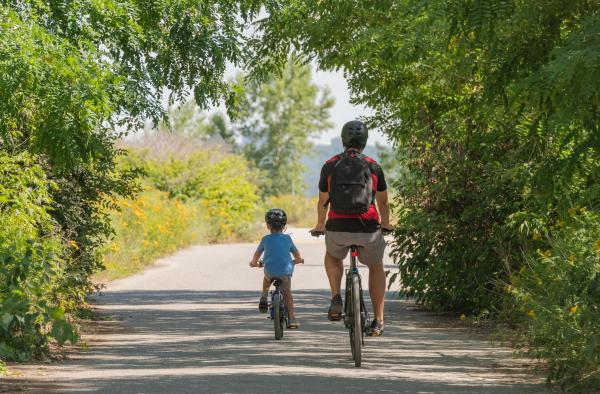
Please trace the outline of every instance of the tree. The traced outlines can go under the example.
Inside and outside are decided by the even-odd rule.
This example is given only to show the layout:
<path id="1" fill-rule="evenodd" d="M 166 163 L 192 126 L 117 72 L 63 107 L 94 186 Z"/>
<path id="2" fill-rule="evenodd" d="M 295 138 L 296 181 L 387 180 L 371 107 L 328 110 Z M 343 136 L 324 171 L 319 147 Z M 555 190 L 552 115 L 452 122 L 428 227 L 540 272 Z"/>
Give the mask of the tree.
<path id="1" fill-rule="evenodd" d="M 73 310 L 84 303 L 85 295 L 96 287 L 90 277 L 103 268 L 99 249 L 112 232 L 107 211 L 116 197 L 132 195 L 135 191 L 135 171 L 123 171 L 116 166 L 116 157 L 125 153 L 116 147 L 117 140 L 125 132 L 137 129 L 149 118 L 156 124 L 168 116 L 162 102 L 163 92 L 169 92 L 168 103 L 182 102 L 191 90 L 197 104 L 203 108 L 224 101 L 231 108 L 236 101 L 237 90 L 223 78 L 227 63 L 239 65 L 243 57 L 244 30 L 260 8 L 260 2 L 248 1 L 233 2 L 194 0 L 186 2 L 163 0 L 149 2 L 133 0 L 67 1 L 8 0 L 0 4 L 0 156 L 15 157 L 22 153 L 27 157 L 24 165 L 43 170 L 51 198 L 41 207 L 51 216 L 52 230 L 32 234 L 32 242 L 57 245 L 52 251 L 58 253 L 61 269 L 52 275 L 52 283 L 60 283 L 49 290 L 39 287 L 22 291 L 17 286 L 35 286 L 33 281 L 20 279 L 12 290 L 4 285 L 0 291 L 0 316 L 10 312 L 10 305 L 4 302 L 12 294 L 33 294 L 42 297 L 19 305 L 56 307 L 51 315 L 61 317 L 65 309 Z M 0 332 L 0 348 L 4 349 L 14 333 L 34 332 L 33 343 L 43 348 L 45 327 L 51 316 L 47 312 L 32 319 L 12 319 L 18 329 L 10 331 L 8 339 Z M 0 196 L 0 208 L 5 222 L 13 222 L 12 197 Z M 29 265 L 32 278 L 44 277 L 43 262 Z M 20 256 L 10 249 L 0 251 L 9 261 L 19 261 Z M 14 349 L 9 354 L 31 354 L 30 349 Z M 0 283 L 11 278 L 4 270 L 0 275 Z M 0 186 L 9 174 L 0 171 Z M 23 314 L 32 317 L 33 309 Z"/>
<path id="2" fill-rule="evenodd" d="M 329 120 L 329 110 L 334 105 L 334 100 L 327 89 L 321 89 L 311 81 L 311 68 L 291 60 L 285 65 L 279 77 L 272 76 L 263 83 L 248 83 L 246 87 L 246 95 L 238 118 L 232 126 L 242 139 L 242 151 L 268 178 L 263 191 L 267 195 L 275 195 L 301 193 L 305 187 L 302 177 L 304 167 L 301 163 L 301 158 L 310 151 L 311 143 L 309 139 L 332 126 Z"/>

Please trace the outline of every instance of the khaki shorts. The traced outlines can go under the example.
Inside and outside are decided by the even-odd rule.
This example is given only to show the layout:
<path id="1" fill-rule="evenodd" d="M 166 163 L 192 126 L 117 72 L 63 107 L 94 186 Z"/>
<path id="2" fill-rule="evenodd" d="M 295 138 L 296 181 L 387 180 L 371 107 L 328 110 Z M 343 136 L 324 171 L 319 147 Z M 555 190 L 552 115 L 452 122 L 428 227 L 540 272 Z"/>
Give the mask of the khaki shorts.
<path id="1" fill-rule="evenodd" d="M 363 264 L 369 266 L 374 265 L 383 264 L 383 260 L 386 244 L 381 231 L 370 233 L 362 233 L 342 232 L 326 231 L 325 237 L 326 249 L 329 254 L 335 258 L 342 260 L 346 257 L 351 245 L 358 245 L 358 260 Z"/>
<path id="2" fill-rule="evenodd" d="M 289 290 L 290 288 L 291 290 L 291 276 L 286 276 L 282 275 L 276 276 L 271 277 L 270 275 L 265 272 L 264 275 L 266 279 L 267 279 L 270 283 L 272 278 L 277 278 L 281 279 L 281 283 L 280 287 L 284 292 Z"/>

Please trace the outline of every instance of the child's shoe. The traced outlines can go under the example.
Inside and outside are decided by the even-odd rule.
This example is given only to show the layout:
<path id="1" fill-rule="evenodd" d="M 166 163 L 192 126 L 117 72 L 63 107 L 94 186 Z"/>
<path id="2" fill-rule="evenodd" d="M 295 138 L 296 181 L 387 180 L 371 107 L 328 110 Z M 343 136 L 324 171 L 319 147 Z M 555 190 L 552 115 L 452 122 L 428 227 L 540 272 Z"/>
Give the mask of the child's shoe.
<path id="1" fill-rule="evenodd" d="M 259 303 L 259 312 L 262 313 L 266 313 L 268 310 L 268 303 L 267 298 L 264 294 L 263 296 L 261 296 Z"/>
<path id="2" fill-rule="evenodd" d="M 287 328 L 290 329 L 298 329 L 300 325 L 296 320 L 295 318 L 292 318 L 288 320 Z"/>

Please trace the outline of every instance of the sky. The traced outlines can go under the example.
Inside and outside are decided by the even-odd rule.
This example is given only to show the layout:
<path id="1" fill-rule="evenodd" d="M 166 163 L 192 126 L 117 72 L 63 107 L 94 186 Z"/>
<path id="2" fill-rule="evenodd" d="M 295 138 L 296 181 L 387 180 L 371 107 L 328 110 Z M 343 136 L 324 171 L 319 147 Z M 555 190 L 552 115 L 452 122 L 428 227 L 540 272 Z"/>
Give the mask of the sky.
<path id="1" fill-rule="evenodd" d="M 356 106 L 350 103 L 348 87 L 341 71 L 333 72 L 329 72 L 314 70 L 313 79 L 316 84 L 322 86 L 329 86 L 331 93 L 335 98 L 335 105 L 330 111 L 332 123 L 334 123 L 334 128 L 322 134 L 320 138 L 316 139 L 314 143 L 329 144 L 330 140 L 340 134 L 343 124 L 348 121 L 367 115 L 371 115 L 372 111 L 368 108 L 363 106 Z M 376 141 L 386 145 L 387 138 L 377 131 L 369 130 L 369 143 L 374 145 Z"/>
<path id="2" fill-rule="evenodd" d="M 313 81 L 320 86 L 328 86 L 335 101 L 334 107 L 330 110 L 331 120 L 334 125 L 332 129 L 325 132 L 318 138 L 313 140 L 313 143 L 329 145 L 332 138 L 340 135 L 343 124 L 350 120 L 356 119 L 362 116 L 371 115 L 373 111 L 368 108 L 363 106 L 356 106 L 350 103 L 350 98 L 348 86 L 341 71 L 319 71 L 313 64 Z M 368 145 L 375 145 L 375 141 L 383 144 L 387 144 L 387 138 L 378 131 L 370 130 Z M 229 65 L 225 73 L 226 78 L 232 78 L 240 71 Z M 220 107 L 221 111 L 224 108 Z"/>

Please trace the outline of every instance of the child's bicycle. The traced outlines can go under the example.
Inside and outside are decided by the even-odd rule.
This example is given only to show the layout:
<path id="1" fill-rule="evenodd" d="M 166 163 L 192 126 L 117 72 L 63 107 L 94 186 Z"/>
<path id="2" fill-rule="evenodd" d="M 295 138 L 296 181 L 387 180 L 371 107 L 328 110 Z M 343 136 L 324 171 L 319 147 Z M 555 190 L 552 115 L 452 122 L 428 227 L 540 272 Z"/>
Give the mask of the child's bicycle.
<path id="1" fill-rule="evenodd" d="M 281 279 L 276 277 L 271 279 L 271 283 L 274 287 L 274 289 L 270 291 L 270 302 L 268 308 L 268 317 L 273 320 L 274 324 L 275 339 L 279 340 L 283 338 L 284 325 L 286 328 L 288 324 L 288 315 L 284 300 L 284 293 L 280 286 L 281 286 Z M 263 267 L 263 262 L 259 260 L 259 267 Z"/>

